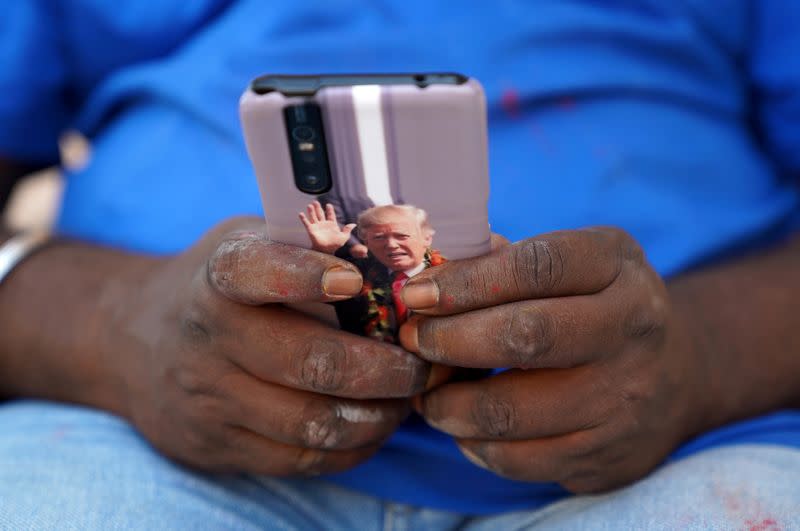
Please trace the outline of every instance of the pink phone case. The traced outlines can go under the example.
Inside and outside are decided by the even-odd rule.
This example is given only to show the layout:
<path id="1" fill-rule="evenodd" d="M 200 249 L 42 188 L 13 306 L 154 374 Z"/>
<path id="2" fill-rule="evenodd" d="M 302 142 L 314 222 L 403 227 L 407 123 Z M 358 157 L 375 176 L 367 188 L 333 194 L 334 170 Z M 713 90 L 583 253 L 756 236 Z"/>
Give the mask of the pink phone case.
<path id="1" fill-rule="evenodd" d="M 485 101 L 482 88 L 477 81 L 470 79 L 460 84 L 433 84 L 423 88 L 413 84 L 328 86 L 307 97 L 287 96 L 277 91 L 259 95 L 248 88 L 240 100 L 240 114 L 248 151 L 258 180 L 269 236 L 273 240 L 308 248 L 312 246 L 308 232 L 297 216 L 315 199 L 334 204 L 342 224 L 356 221 L 356 215 L 371 206 L 412 205 L 427 212 L 430 226 L 435 230 L 432 245 L 434 260 L 426 252 L 426 265 L 437 265 L 439 255 L 452 260 L 485 254 L 491 249 L 487 208 L 488 190 L 487 134 Z M 309 99 L 317 103 L 321 110 L 333 188 L 319 197 L 305 193 L 296 188 L 283 110 L 288 105 L 296 105 Z M 386 318 L 379 331 L 362 330 L 362 334 L 394 342 L 392 335 L 405 317 L 392 315 L 403 308 L 392 307 L 391 282 L 396 273 L 386 266 L 388 276 L 380 273 L 381 264 L 376 263 L 367 270 L 359 264 L 365 277 L 364 296 L 369 302 L 336 309 L 344 329 L 343 312 L 354 311 L 369 312 L 372 318 L 362 320 L 366 328 L 377 319 Z M 380 308 L 381 303 L 389 307 L 388 312 Z"/>

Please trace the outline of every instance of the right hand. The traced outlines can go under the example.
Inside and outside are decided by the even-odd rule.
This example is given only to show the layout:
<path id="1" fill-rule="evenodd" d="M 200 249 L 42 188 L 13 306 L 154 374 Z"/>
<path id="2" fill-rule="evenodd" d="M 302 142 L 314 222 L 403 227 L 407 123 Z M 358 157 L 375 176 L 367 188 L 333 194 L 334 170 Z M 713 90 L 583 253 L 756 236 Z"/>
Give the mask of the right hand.
<path id="1" fill-rule="evenodd" d="M 299 217 L 306 229 L 312 244 L 312 248 L 317 251 L 332 254 L 347 243 L 356 224 L 348 224 L 343 227 L 339 226 L 335 211 L 331 204 L 327 204 L 324 210 L 319 201 L 314 201 L 307 206 L 306 213 L 299 212 Z"/>
<path id="2" fill-rule="evenodd" d="M 361 276 L 353 265 L 332 256 L 267 240 L 262 220 L 236 219 L 216 227 L 185 253 L 156 263 L 139 274 L 140 283 L 132 290 L 124 290 L 105 339 L 126 404 L 123 412 L 154 446 L 168 456 L 199 469 L 283 476 L 327 473 L 346 470 L 372 455 L 410 412 L 409 398 L 425 390 L 432 365 L 398 347 L 337 330 L 279 303 L 342 300 L 360 292 Z"/>

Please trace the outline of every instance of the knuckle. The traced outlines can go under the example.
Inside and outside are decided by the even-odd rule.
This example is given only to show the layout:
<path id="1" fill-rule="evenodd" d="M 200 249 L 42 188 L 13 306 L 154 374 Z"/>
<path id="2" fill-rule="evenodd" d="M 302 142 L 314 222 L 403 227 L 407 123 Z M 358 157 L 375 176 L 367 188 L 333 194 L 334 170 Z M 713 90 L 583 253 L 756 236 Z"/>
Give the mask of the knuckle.
<path id="1" fill-rule="evenodd" d="M 249 302 L 247 292 L 242 290 L 242 285 L 252 280 L 259 272 L 253 270 L 252 264 L 258 263 L 262 264 L 266 262 L 263 253 L 269 253 L 270 242 L 260 235 L 247 233 L 241 233 L 245 235 L 232 235 L 221 241 L 208 261 L 206 269 L 206 277 L 208 284 L 217 290 L 238 300 L 243 298 L 242 302 Z"/>
<path id="2" fill-rule="evenodd" d="M 556 333 L 554 318 L 534 305 L 517 304 L 513 309 L 511 317 L 505 320 L 506 324 L 505 333 L 499 335 L 502 351 L 512 366 L 525 369 L 540 365 L 542 359 L 554 350 Z"/>
<path id="3" fill-rule="evenodd" d="M 484 391 L 479 395 L 478 399 L 472 409 L 473 420 L 482 432 L 492 437 L 503 437 L 510 434 L 515 428 L 517 421 L 515 409 L 512 403 L 488 391 Z"/>
<path id="4" fill-rule="evenodd" d="M 304 385 L 312 390 L 325 393 L 340 391 L 345 384 L 343 376 L 346 363 L 346 350 L 340 341 L 324 338 L 312 338 L 305 346 L 300 355 L 301 360 L 300 381 Z"/>
<path id="5" fill-rule="evenodd" d="M 637 305 L 630 311 L 626 319 L 623 320 L 623 332 L 625 336 L 634 339 L 657 343 L 659 343 L 665 339 L 668 314 L 667 305 L 664 299 L 658 294 L 652 294 L 647 301 Z"/>
<path id="6" fill-rule="evenodd" d="M 551 290 L 557 288 L 563 280 L 564 268 L 564 258 L 558 244 L 553 241 L 541 239 L 528 239 L 514 246 L 515 251 L 512 266 L 512 281 L 520 291 L 527 292 L 526 286 L 532 286 L 537 290 Z"/>
<path id="7" fill-rule="evenodd" d="M 220 333 L 221 328 L 213 297 L 210 293 L 201 291 L 194 293 L 189 302 L 180 310 L 176 312 L 178 332 L 183 340 L 190 345 L 197 347 L 207 346 L 213 342 L 215 336 Z"/>
<path id="8" fill-rule="evenodd" d="M 596 236 L 598 245 L 603 257 L 614 262 L 611 285 L 626 271 L 639 268 L 645 262 L 644 251 L 635 239 L 626 230 L 613 226 L 602 226 L 586 230 Z"/>
<path id="9" fill-rule="evenodd" d="M 188 343 L 195 346 L 206 346 L 212 343 L 213 339 L 211 329 L 207 319 L 195 311 L 185 313 L 181 318 L 179 324 L 181 337 Z"/>
<path id="10" fill-rule="evenodd" d="M 636 239 L 630 233 L 623 229 L 618 227 L 606 227 L 607 232 L 610 234 L 614 247 L 617 251 L 621 262 L 629 262 L 639 266 L 645 262 L 645 254 L 643 249 Z"/>
<path id="11" fill-rule="evenodd" d="M 332 448 L 337 446 L 342 439 L 345 422 L 338 408 L 332 405 L 327 405 L 323 407 L 316 407 L 313 412 L 305 416 L 308 420 L 301 423 L 303 427 L 302 430 L 301 439 L 306 446 L 312 448 Z"/>

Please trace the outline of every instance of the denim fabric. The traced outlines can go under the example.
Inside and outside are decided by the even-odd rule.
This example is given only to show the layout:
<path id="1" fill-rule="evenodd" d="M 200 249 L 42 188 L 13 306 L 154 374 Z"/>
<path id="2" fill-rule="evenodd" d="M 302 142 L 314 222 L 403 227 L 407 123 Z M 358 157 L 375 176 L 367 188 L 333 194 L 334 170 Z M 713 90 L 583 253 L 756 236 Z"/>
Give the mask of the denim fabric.
<path id="1" fill-rule="evenodd" d="M 191 471 L 162 457 L 123 420 L 108 414 L 80 407 L 36 401 L 16 401 L 0 405 L 0 530 L 128 530 L 189 529 L 238 530 L 261 529 L 412 530 L 463 529 L 475 531 L 502 529 L 757 529 L 761 530 L 800 529 L 800 451 L 771 445 L 732 446 L 708 450 L 668 465 L 636 484 L 605 495 L 572 497 L 537 510 L 476 517 L 388 502 L 315 479 L 287 480 L 238 475 L 214 476 Z"/>

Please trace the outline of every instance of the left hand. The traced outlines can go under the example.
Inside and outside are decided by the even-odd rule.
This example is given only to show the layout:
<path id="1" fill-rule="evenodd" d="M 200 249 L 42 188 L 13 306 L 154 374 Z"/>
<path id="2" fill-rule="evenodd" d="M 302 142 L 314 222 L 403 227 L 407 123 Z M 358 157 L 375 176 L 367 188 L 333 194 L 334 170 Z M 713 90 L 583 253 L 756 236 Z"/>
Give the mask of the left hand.
<path id="1" fill-rule="evenodd" d="M 554 481 L 574 492 L 599 492 L 642 478 L 697 429 L 703 413 L 702 391 L 706 381 L 702 361 L 692 352 L 682 317 L 673 312 L 665 284 L 647 261 L 639 245 L 624 231 L 608 228 L 556 232 L 506 246 L 486 256 L 447 263 L 417 275 L 404 288 L 406 303 L 422 317 L 411 319 L 401 330 L 402 345 L 433 363 L 476 368 L 506 368 L 510 370 L 476 381 L 446 383 L 422 396 L 416 406 L 430 425 L 452 435 L 465 455 L 476 464 L 508 478 L 529 481 Z"/>

